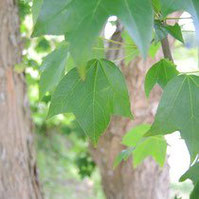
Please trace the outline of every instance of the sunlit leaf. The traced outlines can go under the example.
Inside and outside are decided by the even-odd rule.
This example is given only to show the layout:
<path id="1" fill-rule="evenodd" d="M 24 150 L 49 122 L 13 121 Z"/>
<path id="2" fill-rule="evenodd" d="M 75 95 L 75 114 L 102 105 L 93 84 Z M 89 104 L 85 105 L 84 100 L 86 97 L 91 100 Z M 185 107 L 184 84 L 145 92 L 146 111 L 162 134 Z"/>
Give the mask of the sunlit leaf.
<path id="1" fill-rule="evenodd" d="M 166 155 L 167 144 L 163 136 L 158 136 L 146 137 L 148 138 L 143 137 L 145 133 L 149 130 L 151 126 L 147 124 L 143 124 L 138 126 L 134 128 L 125 135 L 123 139 L 122 143 L 127 146 L 133 148 L 132 152 L 133 158 L 133 163 L 134 167 L 136 167 L 141 163 L 149 156 L 153 157 L 156 162 L 161 166 L 163 166 L 165 161 Z"/>

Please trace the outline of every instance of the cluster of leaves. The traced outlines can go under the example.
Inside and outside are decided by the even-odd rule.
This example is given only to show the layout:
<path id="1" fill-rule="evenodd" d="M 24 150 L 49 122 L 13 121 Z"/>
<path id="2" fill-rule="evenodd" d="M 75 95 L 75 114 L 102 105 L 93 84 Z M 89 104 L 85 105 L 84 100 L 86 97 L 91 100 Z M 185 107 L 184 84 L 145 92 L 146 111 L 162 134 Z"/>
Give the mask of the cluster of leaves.
<path id="1" fill-rule="evenodd" d="M 45 89 L 45 76 L 41 77 L 39 81 L 40 65 L 38 59 L 37 59 L 50 52 L 56 45 L 59 53 L 53 52 L 51 56 L 46 57 L 42 68 L 45 70 L 45 65 L 51 64 L 49 67 L 53 68 L 54 64 L 59 67 L 59 62 L 50 63 L 55 56 L 57 61 L 59 58 L 62 61 L 66 56 L 67 60 L 67 71 L 73 64 L 70 58 L 63 54 L 62 53 L 68 52 L 68 47 L 65 42 L 59 44 L 58 40 L 52 38 L 48 38 L 44 36 L 39 37 L 33 41 L 30 41 L 29 37 L 31 29 L 32 28 L 25 23 L 26 18 L 30 18 L 31 5 L 30 0 L 19 0 L 18 2 L 21 25 L 21 33 L 24 44 L 24 50 L 23 59 L 20 64 L 15 65 L 15 71 L 18 73 L 24 73 L 25 75 L 28 86 L 28 94 L 32 116 L 33 122 L 34 122 L 37 141 L 38 165 L 41 170 L 42 181 L 47 196 L 49 192 L 45 189 L 48 185 L 45 180 L 49 180 L 53 175 L 54 179 L 58 176 L 55 171 L 51 176 L 51 167 L 45 170 L 49 170 L 49 174 L 43 170 L 49 160 L 53 165 L 56 158 L 58 159 L 57 168 L 63 164 L 69 175 L 74 172 L 70 171 L 74 169 L 79 170 L 79 174 L 75 176 L 76 178 L 80 176 L 82 178 L 91 177 L 95 170 L 95 164 L 92 160 L 88 152 L 88 149 L 84 134 L 73 116 L 70 115 L 66 118 L 62 119 L 56 118 L 47 121 L 45 118 L 48 111 L 48 105 L 51 99 L 51 95 L 46 95 L 42 97 L 42 101 L 38 99 L 38 85 L 41 85 L 40 91 L 42 94 L 42 84 Z M 65 62 L 61 64 L 65 69 Z M 71 147 L 65 146 L 65 142 Z M 45 153 L 48 153 L 48 158 L 46 157 Z M 44 85 L 41 83 L 44 78 Z M 60 140 L 65 140 L 63 144 Z M 32 54 L 36 54 L 36 56 L 32 56 Z M 61 53 L 62 57 L 58 57 Z M 47 176 L 43 176 L 44 172 Z M 56 132 L 56 136 L 54 132 Z M 75 153 L 75 155 L 71 155 Z"/>
<path id="2" fill-rule="evenodd" d="M 199 35 L 199 0 L 193 0 L 113 0 L 34 0 L 33 5 L 33 15 L 34 25 L 33 37 L 49 34 L 54 35 L 65 35 L 65 41 L 54 51 L 45 58 L 42 64 L 42 72 L 40 84 L 40 98 L 42 99 L 48 91 L 52 93 L 52 98 L 48 117 L 63 113 L 73 113 L 76 118 L 79 125 L 94 144 L 97 144 L 98 139 L 108 126 L 110 119 L 112 115 L 120 115 L 132 118 L 128 93 L 124 78 L 121 72 L 115 64 L 107 60 L 102 59 L 101 55 L 95 55 L 92 50 L 101 31 L 109 16 L 114 15 L 120 19 L 142 55 L 146 57 L 149 48 L 152 41 L 153 31 L 155 35 L 155 41 L 158 42 L 166 38 L 168 34 L 183 42 L 180 26 L 176 23 L 173 27 L 165 23 L 168 15 L 175 11 L 186 11 L 190 13 L 193 19 L 196 29 L 197 35 Z M 158 83 L 164 90 L 154 122 L 151 127 L 147 126 L 147 133 L 146 127 L 141 131 L 134 130 L 126 135 L 131 141 L 130 144 L 124 136 L 123 144 L 130 147 L 120 155 L 116 161 L 116 165 L 123 159 L 127 158 L 133 152 L 135 166 L 148 155 L 153 156 L 162 166 L 165 153 L 165 141 L 161 135 L 172 133 L 176 131 L 180 132 L 187 145 L 190 152 L 192 162 L 194 161 L 199 152 L 199 135 L 198 131 L 199 123 L 199 77 L 193 74 L 180 74 L 176 69 L 175 65 L 166 59 L 163 59 L 152 67 L 147 74 L 145 84 L 146 95 L 148 96 L 154 85 Z M 198 188 L 198 181 L 193 180 L 195 187 L 190 199 L 195 199 L 199 197 Z M 69 57 L 73 60 L 76 67 L 69 71 L 65 70 Z M 194 174 L 198 177 L 198 172 L 194 168 Z M 149 145 L 155 147 L 150 149 Z"/>

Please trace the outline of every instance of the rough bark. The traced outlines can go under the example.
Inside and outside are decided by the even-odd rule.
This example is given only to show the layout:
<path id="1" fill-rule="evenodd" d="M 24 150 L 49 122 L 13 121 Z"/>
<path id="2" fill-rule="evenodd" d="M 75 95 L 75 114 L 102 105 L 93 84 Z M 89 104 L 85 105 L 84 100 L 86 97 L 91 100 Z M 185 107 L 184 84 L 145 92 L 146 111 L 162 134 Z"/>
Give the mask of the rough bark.
<path id="1" fill-rule="evenodd" d="M 1 115 L 0 124 L 0 199 L 42 199 L 38 181 L 35 160 L 35 156 L 33 152 L 33 138 L 31 132 L 31 124 L 29 116 L 29 109 L 27 101 L 24 78 L 23 74 L 16 74 L 14 71 L 14 66 L 21 61 L 20 37 L 19 30 L 19 21 L 16 1 L 12 0 L 0 0 L 0 117 Z"/>
<path id="2" fill-rule="evenodd" d="M 147 158 L 138 168 L 134 169 L 132 167 L 132 159 L 130 159 L 126 162 L 122 163 L 117 169 L 113 169 L 113 162 L 118 153 L 122 151 L 125 147 L 121 145 L 122 136 L 131 128 L 141 123 L 152 123 L 157 106 L 160 98 L 161 92 L 160 88 L 156 87 L 153 91 L 149 99 L 146 99 L 144 91 L 144 79 L 147 71 L 151 65 L 162 57 L 162 53 L 160 51 L 154 60 L 148 58 L 144 61 L 139 57 L 136 58 L 126 67 L 123 62 L 119 61 L 118 63 L 125 76 L 129 91 L 129 94 L 131 99 L 132 109 L 135 119 L 134 121 L 119 117 L 113 117 L 109 127 L 104 135 L 100 140 L 97 148 L 95 149 L 91 147 L 91 153 L 101 172 L 103 188 L 107 199 L 169 199 L 169 169 L 167 163 L 163 169 L 158 166 L 152 158 Z M 112 60 L 122 60 L 119 58 L 124 57 L 122 47 L 120 46 L 116 46 L 122 48 L 118 51 L 108 51 L 108 58 Z M 122 42 L 121 35 L 121 28 L 119 25 L 117 30 L 113 36 L 112 40 L 118 40 Z"/>

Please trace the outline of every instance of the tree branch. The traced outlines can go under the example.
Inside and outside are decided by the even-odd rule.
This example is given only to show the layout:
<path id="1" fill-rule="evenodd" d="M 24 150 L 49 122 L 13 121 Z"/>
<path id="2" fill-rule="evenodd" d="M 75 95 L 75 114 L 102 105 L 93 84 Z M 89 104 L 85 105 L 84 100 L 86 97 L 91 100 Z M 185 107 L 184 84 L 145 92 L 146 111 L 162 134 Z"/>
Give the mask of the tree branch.
<path id="1" fill-rule="evenodd" d="M 166 58 L 172 61 L 173 63 L 173 59 L 172 54 L 170 48 L 168 37 L 166 36 L 161 42 L 162 50 L 165 58 Z"/>

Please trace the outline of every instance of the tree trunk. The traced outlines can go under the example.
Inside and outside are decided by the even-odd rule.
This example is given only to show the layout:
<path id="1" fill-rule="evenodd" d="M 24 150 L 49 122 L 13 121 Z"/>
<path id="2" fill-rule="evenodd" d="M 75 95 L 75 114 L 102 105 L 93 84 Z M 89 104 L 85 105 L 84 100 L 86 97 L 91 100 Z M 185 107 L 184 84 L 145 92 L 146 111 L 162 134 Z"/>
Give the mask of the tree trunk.
<path id="1" fill-rule="evenodd" d="M 19 30 L 19 22 L 17 6 L 17 2 L 13 0 L 0 0 L 0 114 L 1 118 L 0 123 L 0 199 L 42 199 L 38 181 L 35 160 L 35 156 L 33 152 L 33 138 L 31 132 L 31 124 L 29 116 L 29 109 L 26 96 L 25 82 L 23 74 L 16 74 L 14 71 L 14 66 L 21 61 L 20 37 Z"/>
<path id="2" fill-rule="evenodd" d="M 118 63 L 121 67 L 121 69 L 125 75 L 134 114 L 135 120 L 131 121 L 131 120 L 119 117 L 113 117 L 109 127 L 105 134 L 100 140 L 97 148 L 95 149 L 91 147 L 91 154 L 99 168 L 101 173 L 103 188 L 107 199 L 169 199 L 169 169 L 167 163 L 164 168 L 160 168 L 151 157 L 148 158 L 137 168 L 133 170 L 131 157 L 127 162 L 122 163 L 115 169 L 113 169 L 113 162 L 118 153 L 122 151 L 125 147 L 121 145 L 122 138 L 126 132 L 134 126 L 143 123 L 152 123 L 157 106 L 160 98 L 161 92 L 160 88 L 156 87 L 153 91 L 149 99 L 146 99 L 144 91 L 144 80 L 146 72 L 153 63 L 162 57 L 162 53 L 160 51 L 154 60 L 148 58 L 145 62 L 139 57 L 135 58 L 128 66 L 124 66 L 123 62 Z M 123 52 L 121 46 L 116 46 L 121 48 L 119 51 L 108 51 L 108 58 L 112 60 L 117 60 L 124 56 Z M 122 42 L 121 35 L 121 27 L 119 26 L 112 39 Z M 113 48 L 113 44 L 109 47 Z"/>

